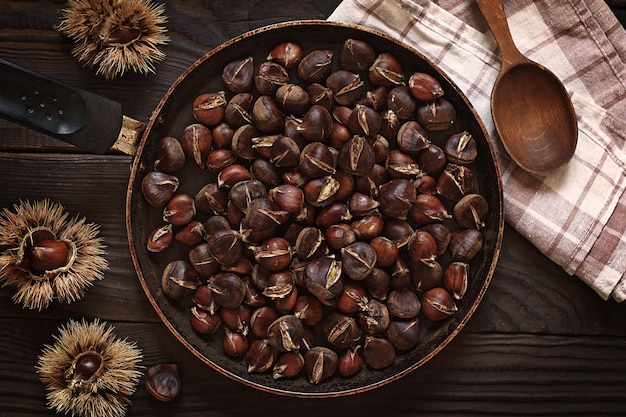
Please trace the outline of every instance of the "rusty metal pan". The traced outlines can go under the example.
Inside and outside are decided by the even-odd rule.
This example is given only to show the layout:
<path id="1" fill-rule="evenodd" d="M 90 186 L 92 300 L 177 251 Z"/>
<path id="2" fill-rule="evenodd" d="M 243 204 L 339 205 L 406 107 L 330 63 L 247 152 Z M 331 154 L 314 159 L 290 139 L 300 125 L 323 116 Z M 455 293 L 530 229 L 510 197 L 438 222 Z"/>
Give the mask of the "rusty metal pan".
<path id="1" fill-rule="evenodd" d="M 288 396 L 305 397 L 337 397 L 370 390 L 399 379 L 420 367 L 448 345 L 467 323 L 479 304 L 493 276 L 500 250 L 504 224 L 500 173 L 491 142 L 476 112 L 463 94 L 437 66 L 424 57 L 420 52 L 378 32 L 359 26 L 322 21 L 296 21 L 269 26 L 243 34 L 208 52 L 176 80 L 155 109 L 139 145 L 132 167 L 126 205 L 129 246 L 138 277 L 147 296 L 162 321 L 176 338 L 201 361 L 225 376 L 260 390 Z M 435 76 L 442 84 L 446 97 L 454 106 L 457 112 L 457 122 L 448 131 L 432 134 L 431 141 L 440 144 L 450 135 L 463 129 L 469 131 L 478 142 L 478 158 L 472 167 L 478 190 L 488 201 L 490 209 L 484 230 L 484 245 L 478 256 L 471 261 L 471 278 L 466 295 L 458 304 L 458 312 L 444 322 L 433 323 L 420 316 L 421 339 L 417 347 L 410 351 L 400 353 L 392 365 L 382 370 L 375 370 L 365 367 L 351 379 L 335 376 L 318 384 L 312 384 L 303 376 L 291 379 L 273 379 L 271 373 L 248 373 L 245 359 L 235 360 L 223 355 L 220 335 L 201 335 L 195 332 L 190 323 L 191 300 L 172 301 L 165 296 L 160 286 L 162 270 L 170 260 L 186 259 L 188 248 L 178 247 L 159 254 L 150 253 L 146 248 L 147 237 L 154 228 L 163 224 L 162 209 L 150 206 L 142 196 L 141 183 L 145 175 L 153 169 L 155 145 L 159 139 L 165 136 L 179 137 L 186 126 L 193 123 L 192 102 L 201 93 L 225 90 L 221 77 L 223 67 L 229 62 L 251 55 L 256 63 L 261 63 L 276 44 L 286 41 L 298 43 L 305 53 L 315 49 L 329 49 L 336 52 L 347 38 L 361 39 L 370 43 L 377 52 L 390 52 L 400 61 L 406 76 L 416 71 L 426 72 Z M 181 185 L 179 192 L 195 195 L 204 184 L 214 180 L 206 170 L 201 170 L 189 162 L 179 174 Z"/>

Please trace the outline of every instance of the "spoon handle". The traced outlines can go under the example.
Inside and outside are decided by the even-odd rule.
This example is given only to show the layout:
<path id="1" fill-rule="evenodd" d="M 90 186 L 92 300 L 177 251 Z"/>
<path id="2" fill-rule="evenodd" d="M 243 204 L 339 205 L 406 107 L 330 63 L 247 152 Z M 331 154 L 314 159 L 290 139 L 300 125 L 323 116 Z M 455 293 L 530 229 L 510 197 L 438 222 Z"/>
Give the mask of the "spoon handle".
<path id="1" fill-rule="evenodd" d="M 500 0 L 475 0 L 478 7 L 486 22 L 494 36 L 500 50 L 502 58 L 502 65 L 503 69 L 514 64 L 527 60 L 517 48 L 512 38 L 507 21 L 502 1 Z"/>

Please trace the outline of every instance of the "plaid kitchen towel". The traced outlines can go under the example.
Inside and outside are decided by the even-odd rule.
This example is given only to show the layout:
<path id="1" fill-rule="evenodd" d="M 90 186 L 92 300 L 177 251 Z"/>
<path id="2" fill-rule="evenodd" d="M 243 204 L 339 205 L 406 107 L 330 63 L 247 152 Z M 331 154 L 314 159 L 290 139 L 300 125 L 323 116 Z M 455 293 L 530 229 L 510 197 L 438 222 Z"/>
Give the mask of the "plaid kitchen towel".
<path id="1" fill-rule="evenodd" d="M 618 301 L 626 300 L 626 143 L 626 32 L 602 0 L 505 0 L 505 9 L 514 41 L 523 54 L 553 71 L 564 83 L 571 97 L 578 116 L 579 136 L 575 157 L 566 167 L 545 177 L 536 177 L 520 169 L 508 158 L 497 137 L 490 110 L 490 93 L 500 68 L 500 58 L 496 43 L 473 1 L 461 0 L 344 0 L 328 19 L 358 24 L 379 30 L 414 47 L 447 73 L 468 98 L 479 114 L 495 143 L 503 177 L 506 221 L 567 272 L 580 278 L 605 299 L 612 297 Z"/>

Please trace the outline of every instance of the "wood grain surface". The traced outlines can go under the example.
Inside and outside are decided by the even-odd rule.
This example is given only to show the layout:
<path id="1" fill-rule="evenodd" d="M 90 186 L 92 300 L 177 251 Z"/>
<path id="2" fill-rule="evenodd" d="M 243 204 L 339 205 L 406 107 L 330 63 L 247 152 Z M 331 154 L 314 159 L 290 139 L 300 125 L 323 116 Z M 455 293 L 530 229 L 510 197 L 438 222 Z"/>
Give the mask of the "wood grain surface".
<path id="1" fill-rule="evenodd" d="M 118 336 L 136 341 L 144 353 L 143 367 L 166 361 L 179 364 L 184 388 L 178 399 L 166 404 L 154 400 L 141 385 L 133 396 L 127 416 L 322 416 L 416 416 L 455 415 L 529 416 L 620 415 L 626 414 L 626 304 L 604 301 L 576 278 L 567 275 L 510 227 L 506 227 L 503 246 L 495 276 L 480 306 L 466 327 L 444 350 L 416 371 L 395 382 L 366 393 L 335 399 L 296 399 L 260 392 L 220 375 L 185 350 L 158 319 L 136 278 L 126 239 L 124 207 L 131 157 L 122 155 L 89 156 L 68 145 L 0 119 L 0 208 L 10 208 L 21 200 L 49 198 L 63 204 L 67 210 L 100 224 L 110 266 L 103 281 L 96 282 L 83 299 L 71 304 L 55 304 L 43 312 L 23 310 L 11 302 L 12 288 L 0 288 L 0 417 L 52 416 L 56 413 L 46 409 L 45 390 L 34 369 L 43 345 L 52 343 L 58 327 L 71 319 L 99 317 L 115 326 Z M 53 29 L 62 1 L 0 1 L 0 57 L 122 103 L 126 115 L 145 121 L 169 86 L 189 65 L 213 47 L 250 29 L 272 23 L 296 19 L 326 18 L 340 1 L 336 0 L 204 1 L 166 1 L 170 42 L 165 49 L 168 58 L 157 66 L 157 74 L 146 76 L 130 74 L 109 83 L 83 68 L 70 56 L 72 44 Z"/>

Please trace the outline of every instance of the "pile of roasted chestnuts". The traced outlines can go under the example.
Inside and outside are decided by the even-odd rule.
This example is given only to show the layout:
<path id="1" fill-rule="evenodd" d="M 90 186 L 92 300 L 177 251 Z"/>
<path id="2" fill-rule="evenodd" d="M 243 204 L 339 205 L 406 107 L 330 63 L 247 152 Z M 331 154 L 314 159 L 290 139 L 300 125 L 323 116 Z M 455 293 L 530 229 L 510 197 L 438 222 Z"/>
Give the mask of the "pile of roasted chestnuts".
<path id="1" fill-rule="evenodd" d="M 406 74 L 395 57 L 359 39 L 347 39 L 337 51 L 319 49 L 306 51 L 293 41 L 277 44 L 262 63 L 245 56 L 226 65 L 222 71 L 223 91 L 200 92 L 192 106 L 194 121 L 175 137 L 162 137 L 156 145 L 153 169 L 142 180 L 143 197 L 153 206 L 163 208 L 163 224 L 155 226 L 146 243 L 150 252 L 164 252 L 172 245 L 188 246 L 188 258 L 171 261 L 163 271 L 161 289 L 171 300 L 192 299 L 189 315 L 194 331 L 212 338 L 223 337 L 223 354 L 247 362 L 248 372 L 268 372 L 275 378 L 307 377 L 314 385 L 334 375 L 348 377 L 367 367 L 380 370 L 391 365 L 399 355 L 420 344 L 419 321 L 437 322 L 453 316 L 468 287 L 470 261 L 482 250 L 484 223 L 490 207 L 478 191 L 472 169 L 478 147 L 472 135 L 455 124 L 456 112 L 435 76 L 422 72 Z M 178 173 L 187 163 L 207 180 L 195 194 L 180 193 Z M 436 144 L 429 137 L 435 132 L 447 139 Z"/>

